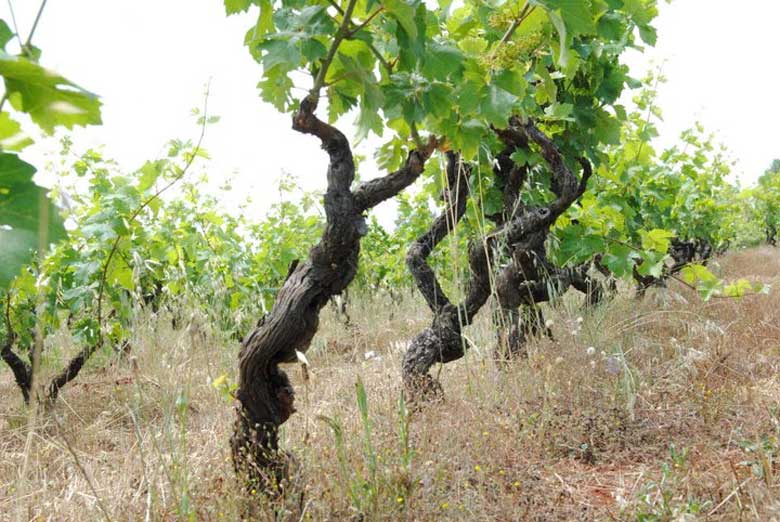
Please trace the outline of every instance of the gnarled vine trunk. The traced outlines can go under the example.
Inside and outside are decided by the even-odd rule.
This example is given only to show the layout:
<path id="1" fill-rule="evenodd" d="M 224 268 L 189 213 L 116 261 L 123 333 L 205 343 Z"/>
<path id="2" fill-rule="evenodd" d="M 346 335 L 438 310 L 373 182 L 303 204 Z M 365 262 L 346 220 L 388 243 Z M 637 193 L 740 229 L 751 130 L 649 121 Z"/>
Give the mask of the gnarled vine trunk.
<path id="1" fill-rule="evenodd" d="M 499 135 L 507 145 L 521 142 L 517 135 L 523 136 L 525 142 L 532 141 L 538 146 L 551 171 L 551 181 L 550 188 L 557 198 L 544 207 L 523 206 L 518 210 L 523 215 L 545 214 L 545 219 L 535 227 L 513 227 L 506 237 L 511 261 L 500 270 L 496 278 L 496 290 L 500 316 L 497 355 L 501 360 L 524 352 L 526 343 L 529 337 L 543 334 L 552 337 L 539 304 L 562 294 L 571 286 L 585 293 L 588 304 L 595 304 L 601 300 L 603 293 L 599 283 L 588 275 L 589 264 L 571 268 L 558 268 L 547 260 L 545 244 L 551 226 L 584 192 L 592 172 L 590 164 L 583 158 L 578 159 L 584 171 L 580 182 L 566 165 L 560 152 L 551 140 L 531 123 L 522 124 L 517 121 Z"/>
<path id="2" fill-rule="evenodd" d="M 379 203 L 395 195 L 414 181 L 420 174 L 434 144 L 433 139 L 426 150 L 417 150 L 410 153 L 403 168 L 392 174 L 363 184 L 353 191 L 351 187 L 355 174 L 354 162 L 348 140 L 338 129 L 321 121 L 314 115 L 316 100 L 311 97 L 305 99 L 293 119 L 293 130 L 318 137 L 330 160 L 327 172 L 327 190 L 324 197 L 326 224 L 319 243 L 310 250 L 309 258 L 295 267 L 279 291 L 272 310 L 243 341 L 239 357 L 239 379 L 237 393 L 237 418 L 231 443 L 234 468 L 249 488 L 274 494 L 282 485 L 287 474 L 288 456 L 278 448 L 278 430 L 294 411 L 294 392 L 286 375 L 279 365 L 296 361 L 296 351 L 306 352 L 318 327 L 319 313 L 331 297 L 345 290 L 357 272 L 360 241 L 367 231 L 364 213 Z"/>
<path id="3" fill-rule="evenodd" d="M 772 246 L 777 246 L 777 242 L 778 232 L 777 227 L 772 224 L 767 224 L 765 231 L 767 245 L 768 244 Z"/>
<path id="4" fill-rule="evenodd" d="M 706 265 L 713 253 L 712 245 L 707 241 L 703 239 L 683 240 L 676 238 L 671 241 L 669 252 L 674 262 L 672 266 L 669 270 L 669 274 L 675 274 L 682 270 L 685 266 L 691 263 L 700 263 Z"/>
<path id="5" fill-rule="evenodd" d="M 461 333 L 462 328 L 472 322 L 475 315 L 486 302 L 491 292 L 489 267 L 492 262 L 495 250 L 503 244 L 507 247 L 513 261 L 501 270 L 496 279 L 496 290 L 501 308 L 508 318 L 515 318 L 519 307 L 535 303 L 544 298 L 549 298 L 547 285 L 551 279 L 539 269 L 536 259 L 544 259 L 544 241 L 551 225 L 583 192 L 591 172 L 588 164 L 580 184 L 566 166 L 553 143 L 531 122 L 523 123 L 513 118 L 508 129 L 496 131 L 508 147 L 498 158 L 499 177 L 504 183 L 504 209 L 499 215 L 490 216 L 499 226 L 481 241 L 473 242 L 469 250 L 470 277 L 465 301 L 457 306 L 449 303 L 427 262 L 427 257 L 443 236 L 436 233 L 442 228 L 443 220 L 454 204 L 450 199 L 446 212 L 434 222 L 430 230 L 413 244 L 409 251 L 407 262 L 418 287 L 434 314 L 432 325 L 421 332 L 413 339 L 404 357 L 402 371 L 406 390 L 413 400 L 434 398 L 442 394 L 440 385 L 428 372 L 435 362 L 446 363 L 463 357 L 466 345 Z M 558 198 L 545 207 L 534 207 L 521 205 L 517 196 L 527 174 L 522 167 L 515 166 L 509 157 L 514 148 L 526 145 L 530 139 L 541 148 L 543 156 L 550 166 L 553 174 L 552 187 Z M 535 328 L 544 325 L 538 308 L 532 308 Z M 561 276 L 568 272 L 561 270 L 555 273 Z M 551 265 L 547 264 L 543 267 L 549 271 Z"/>
<path id="6" fill-rule="evenodd" d="M 32 368 L 29 364 L 13 352 L 13 336 L 8 334 L 8 338 L 0 351 L 0 356 L 7 365 L 11 368 L 15 381 L 23 396 L 25 404 L 29 404 L 32 381 Z"/>
<path id="7" fill-rule="evenodd" d="M 411 400 L 431 399 L 440 395 L 441 391 L 439 383 L 427 373 L 436 362 L 446 363 L 461 358 L 465 352 L 465 342 L 461 334 L 463 327 L 470 324 L 476 314 L 488 299 L 490 292 L 489 269 L 490 246 L 480 241 L 471 243 L 469 247 L 469 263 L 471 274 L 468 284 L 467 295 L 463 303 L 456 305 L 451 302 L 444 292 L 435 274 L 426 260 L 435 248 L 457 225 L 465 213 L 467 204 L 469 167 L 461 162 L 457 154 L 450 152 L 448 156 L 447 173 L 448 186 L 444 190 L 443 199 L 447 205 L 444 212 L 435 219 L 428 231 L 417 239 L 409 249 L 406 261 L 418 288 L 434 315 L 431 326 L 419 333 L 412 341 L 403 359 L 402 368 L 403 381 Z"/>

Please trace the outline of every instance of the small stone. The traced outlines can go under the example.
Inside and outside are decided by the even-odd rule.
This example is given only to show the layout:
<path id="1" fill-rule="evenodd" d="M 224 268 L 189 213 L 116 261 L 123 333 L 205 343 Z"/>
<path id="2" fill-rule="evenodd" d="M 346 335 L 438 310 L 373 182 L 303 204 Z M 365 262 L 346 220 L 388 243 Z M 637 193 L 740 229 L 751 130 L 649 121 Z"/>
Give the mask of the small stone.
<path id="1" fill-rule="evenodd" d="M 608 372 L 613 375 L 619 375 L 622 371 L 623 365 L 619 358 L 613 356 L 609 356 L 606 361 L 606 368 Z"/>

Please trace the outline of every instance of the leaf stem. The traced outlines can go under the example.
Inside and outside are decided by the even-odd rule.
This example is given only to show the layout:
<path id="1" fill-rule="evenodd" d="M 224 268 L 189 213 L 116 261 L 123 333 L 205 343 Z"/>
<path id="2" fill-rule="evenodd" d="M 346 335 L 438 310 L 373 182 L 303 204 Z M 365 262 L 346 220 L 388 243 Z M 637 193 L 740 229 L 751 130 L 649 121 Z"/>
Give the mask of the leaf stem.
<path id="1" fill-rule="evenodd" d="M 376 48 L 373 43 L 369 43 L 368 46 L 371 51 L 379 61 L 388 73 L 392 73 L 393 68 L 393 64 L 387 61 Z"/>
<path id="2" fill-rule="evenodd" d="M 43 12 L 48 0 L 43 0 L 40 6 L 35 19 L 29 35 L 25 43 L 22 47 L 22 53 L 30 55 L 29 51 L 31 44 L 31 42 L 37 28 Z"/>
<path id="3" fill-rule="evenodd" d="M 384 11 L 384 7 L 380 6 L 370 15 L 359 25 L 351 30 L 346 38 L 351 38 L 358 32 L 364 28 L 379 14 Z"/>
<path id="4" fill-rule="evenodd" d="M 335 36 L 327 55 L 323 60 L 319 71 L 311 90 L 309 91 L 309 95 L 315 103 L 319 100 L 320 91 L 324 85 L 328 69 L 334 58 L 339 46 L 343 40 L 349 36 L 349 26 L 351 22 L 351 16 L 358 0 L 350 0 L 345 11 L 343 13 L 343 17 L 342 22 Z"/>
<path id="5" fill-rule="evenodd" d="M 7 0 L 8 5 L 11 16 L 11 19 L 14 27 L 15 35 L 16 36 L 20 46 L 23 50 L 25 44 L 22 42 L 18 27 L 17 20 L 16 22 L 15 12 L 13 8 L 12 2 L 11 0 Z"/>

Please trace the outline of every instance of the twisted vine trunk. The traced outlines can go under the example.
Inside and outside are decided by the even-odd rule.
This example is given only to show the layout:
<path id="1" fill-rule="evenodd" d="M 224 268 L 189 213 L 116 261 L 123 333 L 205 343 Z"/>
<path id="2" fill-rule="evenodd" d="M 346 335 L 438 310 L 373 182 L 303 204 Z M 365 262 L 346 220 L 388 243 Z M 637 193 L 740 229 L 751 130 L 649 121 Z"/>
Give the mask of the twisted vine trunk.
<path id="1" fill-rule="evenodd" d="M 0 351 L 0 356 L 7 365 L 11 368 L 15 381 L 23 396 L 25 404 L 29 404 L 30 398 L 30 394 L 32 383 L 32 366 L 18 356 L 13 350 L 13 336 L 8 334 L 8 338 Z"/>
<path id="2" fill-rule="evenodd" d="M 466 345 L 461 333 L 463 327 L 469 325 L 490 296 L 491 290 L 489 267 L 493 261 L 494 251 L 501 245 L 507 246 L 513 261 L 501 270 L 496 279 L 496 290 L 502 311 L 509 318 L 516 318 L 519 306 L 531 306 L 530 311 L 536 319 L 533 323 L 536 327 L 543 326 L 543 318 L 535 303 L 549 299 L 551 277 L 540 268 L 550 271 L 553 267 L 544 258 L 544 241 L 551 225 L 584 191 L 588 179 L 592 172 L 586 161 L 581 160 L 585 172 L 580 183 L 566 166 L 555 145 L 532 123 L 523 123 L 513 118 L 508 129 L 496 131 L 508 147 L 498 158 L 498 168 L 505 185 L 503 210 L 498 216 L 489 216 L 496 221 L 498 228 L 481 241 L 473 243 L 469 250 L 470 277 L 465 302 L 453 306 L 444 294 L 427 262 L 427 257 L 445 235 L 440 232 L 455 204 L 450 198 L 447 210 L 432 225 L 430 230 L 413 244 L 409 251 L 407 262 L 417 285 L 434 314 L 432 325 L 421 332 L 413 339 L 404 357 L 402 371 L 405 388 L 412 400 L 424 400 L 441 396 L 441 385 L 428 372 L 435 362 L 446 363 L 464 357 Z M 559 197 L 544 207 L 523 206 L 516 195 L 528 174 L 512 163 L 509 157 L 515 148 L 527 144 L 530 139 L 538 145 L 553 174 L 552 190 Z M 571 284 L 571 275 L 564 269 L 553 273 L 562 283 Z"/>
<path id="3" fill-rule="evenodd" d="M 616 290 L 614 279 L 608 282 L 607 287 L 589 274 L 593 261 L 569 268 L 559 268 L 549 263 L 543 250 L 524 250 L 516 249 L 511 263 L 502 269 L 497 278 L 497 293 L 500 309 L 500 317 L 498 337 L 497 359 L 506 360 L 519 355 L 525 355 L 525 345 L 530 338 L 542 335 L 553 338 L 552 332 L 547 325 L 540 304 L 550 301 L 563 294 L 571 287 L 584 294 L 586 306 L 590 307 L 595 306 L 603 301 L 608 291 L 612 292 Z"/>
<path id="4" fill-rule="evenodd" d="M 706 265 L 712 255 L 713 251 L 711 244 L 707 241 L 702 239 L 684 240 L 676 238 L 672 240 L 669 252 L 675 264 L 669 269 L 669 273 L 673 274 L 677 273 L 688 264 L 697 262 Z"/>
<path id="5" fill-rule="evenodd" d="M 768 244 L 772 246 L 777 246 L 778 231 L 776 226 L 772 224 L 767 224 L 765 231 L 767 245 Z"/>
<path id="6" fill-rule="evenodd" d="M 425 400 L 441 396 L 441 386 L 427 371 L 437 362 L 444 363 L 460 359 L 465 354 L 465 342 L 461 335 L 463 327 L 470 324 L 476 314 L 486 301 L 490 293 L 489 268 L 489 246 L 481 241 L 471 243 L 469 250 L 469 264 L 471 271 L 466 298 L 462 304 L 454 305 L 445 294 L 427 259 L 435 248 L 457 225 L 465 213 L 468 195 L 468 178 L 471 168 L 462 163 L 455 153 L 449 152 L 448 157 L 447 174 L 448 186 L 444 189 L 443 199 L 447 205 L 444 212 L 435 219 L 428 231 L 414 242 L 407 253 L 407 265 L 414 278 L 416 284 L 434 315 L 431 326 L 425 329 L 414 338 L 404 356 L 402 367 L 403 382 L 411 400 Z"/>
<path id="7" fill-rule="evenodd" d="M 538 146 L 551 171 L 551 189 L 557 198 L 544 207 L 517 206 L 505 238 L 511 261 L 499 271 L 495 283 L 500 315 L 498 357 L 504 359 L 524 352 L 528 338 L 542 334 L 552 337 L 551 331 L 547 327 L 539 304 L 562 294 L 571 286 L 585 293 L 588 304 L 594 304 L 602 300 L 603 294 L 598 282 L 588 275 L 589 264 L 571 268 L 558 268 L 547 260 L 545 245 L 550 227 L 584 192 L 592 172 L 590 164 L 583 158 L 577 159 L 584 170 L 580 182 L 565 163 L 561 154 L 553 142 L 532 123 L 523 123 L 513 120 L 508 129 L 498 134 L 509 148 L 524 143 L 533 142 Z M 533 216 L 545 216 L 537 223 L 524 222 Z"/>
<path id="8" fill-rule="evenodd" d="M 234 467 L 248 488 L 275 494 L 282 487 L 288 472 L 289 456 L 279 449 L 278 430 L 294 411 L 294 390 L 280 364 L 294 362 L 298 351 L 306 352 L 318 327 L 319 313 L 331 297 L 344 291 L 356 275 L 361 238 L 367 231 L 364 213 L 379 203 L 395 195 L 413 182 L 420 174 L 435 142 L 430 141 L 427 150 L 417 150 L 410 153 L 403 168 L 397 172 L 365 183 L 353 191 L 351 187 L 355 174 L 354 162 L 348 140 L 339 130 L 319 120 L 314 114 L 316 98 L 305 98 L 293 119 L 293 130 L 318 137 L 329 157 L 326 192 L 324 198 L 326 225 L 318 244 L 311 249 L 308 259 L 294 267 L 278 294 L 272 310 L 244 340 L 239 356 L 239 379 L 237 393 L 237 417 L 231 442 Z"/>

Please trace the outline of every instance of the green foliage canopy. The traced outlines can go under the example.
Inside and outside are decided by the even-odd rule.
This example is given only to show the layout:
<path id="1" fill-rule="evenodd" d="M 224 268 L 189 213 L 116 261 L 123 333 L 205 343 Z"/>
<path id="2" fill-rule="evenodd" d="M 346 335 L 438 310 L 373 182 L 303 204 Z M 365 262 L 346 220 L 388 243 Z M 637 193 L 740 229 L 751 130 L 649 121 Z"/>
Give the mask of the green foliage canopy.
<path id="1" fill-rule="evenodd" d="M 40 129 L 50 135 L 56 127 L 72 128 L 76 125 L 101 124 L 100 103 L 97 97 L 60 75 L 41 66 L 38 62 L 41 53 L 28 42 L 21 45 L 21 53 L 15 56 L 6 52 L 6 46 L 16 36 L 21 44 L 21 36 L 12 31 L 4 20 L 0 20 L 0 72 L 4 85 L 4 91 L 0 100 L 0 242 L 3 246 L 0 252 L 0 290 L 6 289 L 21 267 L 30 261 L 35 250 L 65 237 L 64 221 L 44 190 L 32 181 L 36 169 L 11 151 L 18 152 L 33 142 L 22 130 L 22 126 L 5 108 L 7 102 L 17 112 L 27 114 Z"/>

